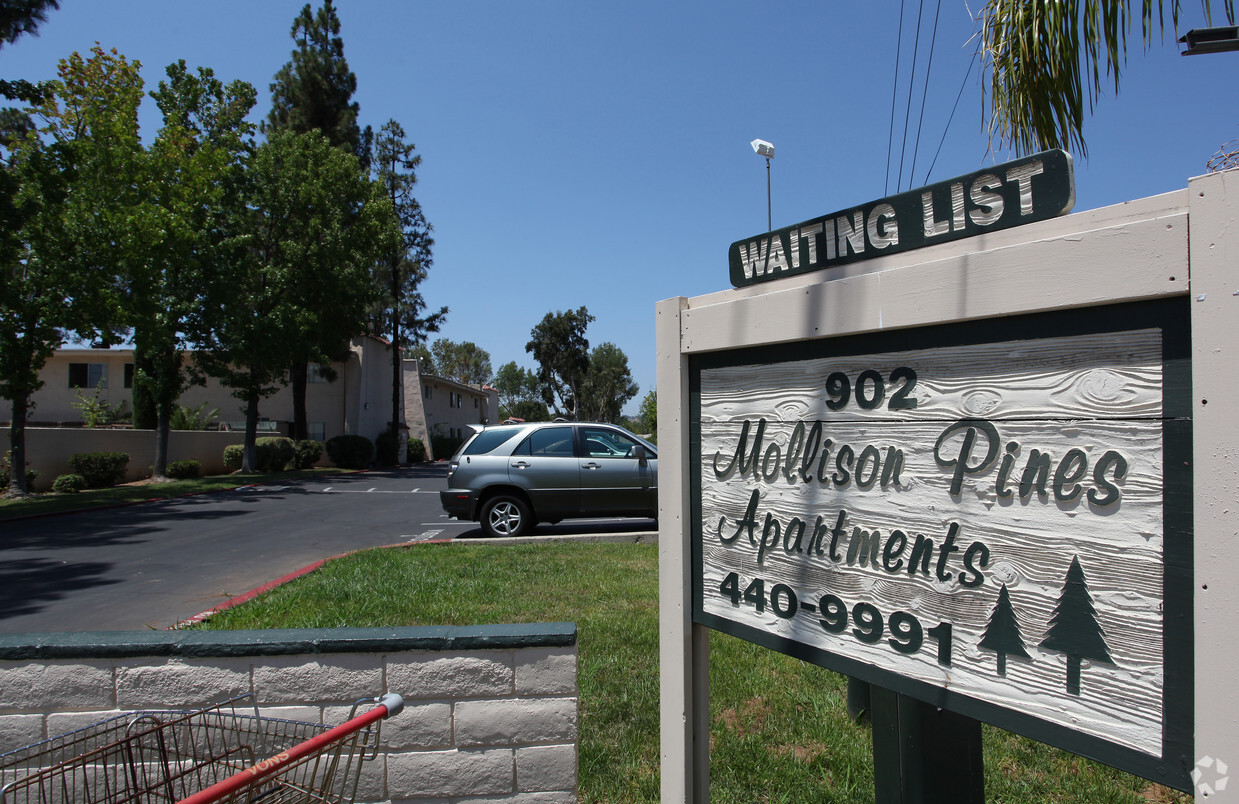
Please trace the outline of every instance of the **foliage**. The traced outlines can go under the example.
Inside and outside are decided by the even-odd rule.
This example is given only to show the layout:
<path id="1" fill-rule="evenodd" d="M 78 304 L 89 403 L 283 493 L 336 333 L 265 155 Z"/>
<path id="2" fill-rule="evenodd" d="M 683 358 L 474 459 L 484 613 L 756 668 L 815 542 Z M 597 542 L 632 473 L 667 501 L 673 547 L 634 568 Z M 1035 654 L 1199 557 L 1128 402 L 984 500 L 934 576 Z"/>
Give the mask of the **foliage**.
<path id="1" fill-rule="evenodd" d="M 425 444 L 421 439 L 415 438 L 408 438 L 406 449 L 407 460 L 411 463 L 421 463 L 426 461 L 427 453 Z"/>
<path id="2" fill-rule="evenodd" d="M 96 452 L 92 453 L 76 453 L 70 456 L 68 463 L 75 473 L 83 476 L 86 480 L 88 488 L 103 488 L 116 485 L 124 479 L 130 457 L 128 453 L 110 452 Z"/>
<path id="3" fill-rule="evenodd" d="M 59 9 L 59 0 L 8 0 L 0 9 L 0 45 L 12 43 L 23 34 L 37 34 L 38 26 L 46 21 L 48 9 Z"/>
<path id="4" fill-rule="evenodd" d="M 487 383 L 492 379 L 490 356 L 487 351 L 468 341 L 457 343 L 440 337 L 431 344 L 431 350 L 438 375 L 461 383 L 479 385 Z"/>
<path id="5" fill-rule="evenodd" d="M 398 434 L 389 429 L 378 433 L 374 443 L 374 458 L 377 465 L 383 467 L 391 467 L 400 463 L 400 438 Z"/>
<path id="6" fill-rule="evenodd" d="M 64 474 L 57 477 L 52 484 L 51 489 L 54 493 L 61 494 L 75 494 L 85 490 L 88 486 L 86 478 L 79 474 Z"/>
<path id="7" fill-rule="evenodd" d="M 579 416 L 582 420 L 601 421 L 615 423 L 619 421 L 623 406 L 639 392 L 639 386 L 632 378 L 626 355 L 614 343 L 606 342 L 591 350 L 588 367 L 580 391 Z"/>
<path id="8" fill-rule="evenodd" d="M 1129 0 L 988 0 L 980 12 L 982 66 L 990 72 L 989 108 L 991 136 L 1025 154 L 1059 146 L 1087 157 L 1083 133 L 1085 99 L 1091 110 L 1103 89 L 1103 68 L 1118 93 L 1121 68 L 1125 62 L 1128 32 L 1134 18 Z M 1164 4 L 1159 0 L 1142 0 L 1139 9 L 1145 47 L 1151 43 L 1154 31 L 1165 31 Z M 1172 28 L 1177 32 L 1181 0 L 1170 0 Z M 1234 4 L 1228 0 L 1225 11 L 1231 25 L 1234 21 Z M 1201 0 L 1207 16 L 1211 20 L 1209 1 Z"/>
<path id="9" fill-rule="evenodd" d="M 657 391 L 654 389 L 647 392 L 640 405 L 636 425 L 641 433 L 649 434 L 656 439 L 657 435 Z"/>
<path id="10" fill-rule="evenodd" d="M 439 433 L 432 433 L 430 437 L 433 454 L 437 460 L 442 460 L 450 458 L 460 447 L 466 439 L 460 437 Z"/>
<path id="11" fill-rule="evenodd" d="M 331 0 L 325 0 L 316 15 L 308 2 L 295 19 L 289 35 L 297 46 L 290 54 L 290 61 L 278 71 L 271 85 L 272 108 L 264 125 L 264 131 L 279 130 L 306 133 L 317 130 L 335 147 L 342 148 L 360 159 L 364 157 L 364 139 L 358 125 L 359 104 L 350 100 L 358 84 L 345 59 L 339 19 Z"/>
<path id="12" fill-rule="evenodd" d="M 501 366 L 495 374 L 492 383 L 498 393 L 501 419 L 513 416 L 529 420 L 527 417 L 514 412 L 518 404 L 536 401 L 541 406 L 541 386 L 535 373 L 518 365 L 513 361 Z"/>
<path id="13" fill-rule="evenodd" d="M 289 438 L 280 436 L 256 438 L 256 470 L 264 473 L 279 472 L 295 468 L 297 452 L 293 440 Z"/>
<path id="14" fill-rule="evenodd" d="M 329 460 L 338 467 L 349 469 L 368 469 L 374 456 L 374 445 L 368 438 L 355 434 L 345 434 L 333 437 L 326 442 L 325 447 Z"/>
<path id="15" fill-rule="evenodd" d="M 0 455 L 0 492 L 4 492 L 9 489 L 11 481 L 12 455 L 12 451 L 9 450 Z M 37 470 L 27 468 L 23 475 L 26 482 L 25 491 L 29 491 L 38 475 Z"/>
<path id="16" fill-rule="evenodd" d="M 554 409 L 556 415 L 577 419 L 578 402 L 589 364 L 589 344 L 584 331 L 595 318 L 583 306 L 574 311 L 548 313 L 533 330 L 524 350 L 533 356 L 539 367 L 537 373 L 543 401 Z"/>
<path id="17" fill-rule="evenodd" d="M 538 400 L 521 400 L 505 411 L 501 407 L 501 415 L 504 419 L 509 418 L 514 418 L 529 422 L 536 422 L 551 421 L 553 417 L 550 411 L 544 403 Z"/>
<path id="18" fill-rule="evenodd" d="M 198 460 L 182 460 L 172 461 L 167 464 L 165 475 L 169 478 L 178 480 L 183 479 L 191 479 L 201 476 L 201 464 Z"/>
<path id="19" fill-rule="evenodd" d="M 240 471 L 243 462 L 244 452 L 245 448 L 243 444 L 231 444 L 224 447 L 223 460 L 225 468 L 233 472 Z"/>
<path id="20" fill-rule="evenodd" d="M 218 274 L 214 283 L 216 303 L 207 305 L 215 316 L 201 356 L 207 369 L 246 404 L 246 444 L 254 443 L 259 401 L 286 380 L 286 367 L 308 359 L 327 364 L 332 357 L 323 350 L 327 344 L 340 345 L 361 330 L 372 291 L 368 269 L 394 236 L 390 206 L 361 174 L 356 158 L 332 147 L 321 135 L 274 131 L 256 153 L 246 174 L 250 182 L 247 247 L 229 271 Z"/>
<path id="21" fill-rule="evenodd" d="M 310 468 L 320 460 L 323 452 L 323 443 L 315 440 L 301 440 L 295 442 L 295 468 L 300 470 Z"/>
<path id="22" fill-rule="evenodd" d="M 406 346 L 405 353 L 406 359 L 416 359 L 419 363 L 419 370 L 424 375 L 438 375 L 433 358 L 427 346 L 423 343 L 417 343 Z"/>
<path id="23" fill-rule="evenodd" d="M 130 421 L 132 415 L 128 410 L 128 403 L 123 400 L 118 404 L 114 406 L 101 397 L 101 393 L 106 389 L 106 383 L 101 381 L 94 391 L 93 395 L 88 396 L 82 393 L 81 389 L 76 390 L 76 401 L 70 403 L 80 414 L 86 428 L 96 428 L 108 425 L 122 423 Z"/>
<path id="24" fill-rule="evenodd" d="M 191 431 L 201 431 L 207 429 L 207 426 L 217 418 L 220 412 L 220 408 L 213 408 L 207 410 L 209 403 L 205 402 L 193 409 L 178 404 L 173 411 L 169 421 L 170 430 Z"/>

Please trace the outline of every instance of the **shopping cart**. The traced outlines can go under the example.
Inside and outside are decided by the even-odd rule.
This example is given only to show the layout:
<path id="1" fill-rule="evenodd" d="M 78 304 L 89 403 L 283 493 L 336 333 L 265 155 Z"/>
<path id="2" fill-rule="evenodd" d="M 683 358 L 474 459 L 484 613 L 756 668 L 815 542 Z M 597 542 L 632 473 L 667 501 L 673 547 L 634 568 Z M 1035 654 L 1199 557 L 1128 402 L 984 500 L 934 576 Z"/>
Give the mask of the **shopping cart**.
<path id="1" fill-rule="evenodd" d="M 378 745 L 380 720 L 398 713 L 404 705 L 400 696 L 391 694 L 355 703 L 347 722 L 335 727 L 260 716 L 251 696 L 241 696 L 198 711 L 150 711 L 125 714 L 0 756 L 0 804 L 113 804 L 169 802 L 318 802 L 352 802 L 356 795 L 362 762 L 373 758 Z M 373 702 L 374 708 L 358 716 L 359 706 Z"/>

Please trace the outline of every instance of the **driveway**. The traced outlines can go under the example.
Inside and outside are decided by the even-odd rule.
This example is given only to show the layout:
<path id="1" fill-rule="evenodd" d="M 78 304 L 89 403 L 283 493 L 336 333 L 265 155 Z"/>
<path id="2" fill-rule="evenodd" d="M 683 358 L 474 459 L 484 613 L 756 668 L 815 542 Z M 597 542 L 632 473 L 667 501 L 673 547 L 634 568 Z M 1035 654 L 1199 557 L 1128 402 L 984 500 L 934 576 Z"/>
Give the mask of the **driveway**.
<path id="1" fill-rule="evenodd" d="M 3 523 L 0 530 L 0 633 L 166 628 L 323 559 L 368 547 L 482 535 L 476 524 L 447 519 L 439 504 L 438 491 L 446 486 L 446 468 L 440 465 L 289 481 L 137 505 Z M 657 538 L 652 520 L 571 521 L 537 529 L 531 539 L 590 534 L 598 538 L 628 538 L 625 534 Z"/>

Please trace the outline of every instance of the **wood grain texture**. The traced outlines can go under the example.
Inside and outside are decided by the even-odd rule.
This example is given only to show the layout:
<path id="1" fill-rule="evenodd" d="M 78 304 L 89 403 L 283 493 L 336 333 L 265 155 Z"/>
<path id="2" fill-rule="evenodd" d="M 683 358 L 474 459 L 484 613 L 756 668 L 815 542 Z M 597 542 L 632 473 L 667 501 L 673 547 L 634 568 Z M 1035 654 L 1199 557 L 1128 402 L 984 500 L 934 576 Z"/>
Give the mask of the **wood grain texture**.
<path id="1" fill-rule="evenodd" d="M 700 502 L 703 608 L 707 613 L 1159 756 L 1162 745 L 1163 651 L 1162 355 L 1159 330 L 1138 329 L 1125 332 L 751 364 L 702 370 L 700 386 Z M 888 620 L 895 611 L 913 615 L 924 630 L 950 622 L 953 648 L 951 665 L 939 664 L 936 641 L 926 636 L 920 650 L 901 654 L 887 638 L 868 645 L 850 632 L 831 633 L 803 606 L 790 619 L 742 600 L 737 605 L 719 588 L 734 571 L 742 592 L 754 578 L 764 579 L 766 596 L 780 582 L 812 606 L 829 592 L 851 606 L 870 603 Z M 1043 647 L 1073 559 L 1078 561 L 1110 661 L 1079 659 L 1079 692 L 1071 691 L 1069 657 Z M 916 371 L 915 409 L 828 409 L 824 379 L 836 371 L 854 380 L 869 369 L 886 379 L 900 366 Z M 960 419 L 985 419 L 995 435 L 996 459 L 962 477 L 959 493 L 952 493 L 953 466 L 943 461 L 959 452 L 963 429 L 934 449 L 944 432 Z M 1000 676 L 996 652 L 980 646 L 1002 586 L 1006 585 L 1027 659 L 1009 652 Z M 856 460 L 870 444 L 869 464 L 900 454 L 903 466 L 884 488 L 876 468 L 867 488 L 855 478 Z M 1034 450 L 1051 455 L 1045 491 L 1018 492 L 1025 463 Z M 745 471 L 723 472 L 736 453 L 747 421 L 749 458 L 757 424 L 766 421 L 760 452 Z M 1087 466 L 1076 482 L 1059 484 L 1062 492 L 1079 491 L 1072 500 L 1055 498 L 1055 470 L 1072 449 Z M 997 480 L 1001 459 L 1013 441 L 1012 496 L 999 496 Z M 927 571 L 910 571 L 912 545 L 919 539 L 934 543 Z M 809 543 L 815 530 L 835 528 L 842 511 L 846 518 L 831 556 L 829 538 L 816 549 Z M 1107 452 L 1121 455 L 1127 470 L 1093 475 Z M 822 421 L 820 445 L 809 462 L 806 437 L 815 421 Z M 837 459 L 845 444 L 852 449 L 851 476 L 845 481 Z M 864 538 L 877 538 L 878 553 L 857 552 Z M 1089 489 L 1114 500 L 1103 506 L 1089 500 Z M 757 493 L 752 529 L 742 524 Z M 907 545 L 887 551 L 896 531 Z M 953 529 L 955 551 L 941 550 Z M 832 452 L 822 463 L 827 438 Z M 972 547 L 971 568 L 963 558 Z"/>

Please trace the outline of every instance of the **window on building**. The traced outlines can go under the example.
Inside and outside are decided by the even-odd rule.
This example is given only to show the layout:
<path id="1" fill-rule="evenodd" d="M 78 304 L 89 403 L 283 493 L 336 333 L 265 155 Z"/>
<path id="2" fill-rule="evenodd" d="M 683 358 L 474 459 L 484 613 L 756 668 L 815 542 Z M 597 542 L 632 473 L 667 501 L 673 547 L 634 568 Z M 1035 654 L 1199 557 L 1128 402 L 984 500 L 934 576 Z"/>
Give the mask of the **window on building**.
<path id="1" fill-rule="evenodd" d="M 124 364 L 123 385 L 124 389 L 132 389 L 135 375 L 135 365 L 131 363 Z"/>
<path id="2" fill-rule="evenodd" d="M 433 387 L 430 385 L 424 385 L 424 399 L 431 399 L 433 395 Z"/>
<path id="3" fill-rule="evenodd" d="M 307 422 L 307 439 L 317 441 L 325 441 L 325 422 Z"/>
<path id="4" fill-rule="evenodd" d="M 473 405 L 476 410 L 478 407 L 478 398 L 475 397 L 473 400 Z"/>
<path id="5" fill-rule="evenodd" d="M 69 363 L 69 388 L 86 388 L 93 389 L 102 386 L 106 386 L 107 372 L 107 365 L 103 363 Z"/>

